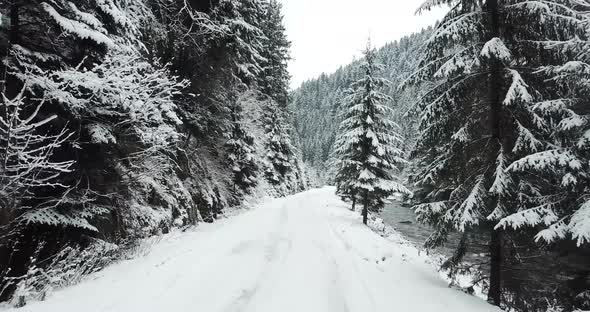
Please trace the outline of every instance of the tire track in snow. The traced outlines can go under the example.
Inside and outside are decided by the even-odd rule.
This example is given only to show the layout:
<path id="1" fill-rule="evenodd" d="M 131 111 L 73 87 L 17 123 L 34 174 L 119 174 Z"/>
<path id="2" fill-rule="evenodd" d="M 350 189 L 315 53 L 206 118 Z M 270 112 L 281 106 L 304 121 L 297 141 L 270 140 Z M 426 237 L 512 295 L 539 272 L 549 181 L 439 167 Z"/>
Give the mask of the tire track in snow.
<path id="1" fill-rule="evenodd" d="M 332 300 L 330 300 L 338 305 L 334 311 L 337 312 L 350 312 L 350 309 L 348 305 L 346 296 L 343 293 L 342 285 L 344 284 L 342 278 L 340 274 L 340 266 L 334 255 L 332 251 L 332 247 L 323 243 L 318 241 L 314 241 L 314 242 L 320 251 L 325 257 L 328 261 L 325 272 L 328 272 L 331 285 L 329 289 L 329 295 Z"/>
<path id="2" fill-rule="evenodd" d="M 366 262 L 366 259 L 359 253 L 354 248 L 344 237 L 343 238 L 329 221 L 326 217 L 326 224 L 332 237 L 336 239 L 334 240 L 341 245 L 343 252 L 346 256 L 341 258 L 345 259 L 353 269 L 355 273 L 354 280 L 359 281 L 366 296 L 370 304 L 370 309 L 365 311 L 376 311 L 377 307 L 375 299 L 370 289 L 364 276 L 361 272 L 355 260 L 353 259 L 358 258 Z"/>
<path id="3" fill-rule="evenodd" d="M 288 215 L 286 203 L 283 203 L 281 206 L 277 224 L 275 229 L 269 233 L 267 238 L 269 242 L 264 249 L 264 261 L 262 265 L 263 269 L 256 279 L 256 282 L 250 287 L 243 289 L 236 299 L 235 299 L 222 311 L 229 312 L 236 312 L 245 311 L 249 308 L 250 304 L 263 286 L 274 281 L 279 273 L 278 269 L 284 262 L 292 246 L 292 242 L 288 235 L 285 235 L 288 219 Z M 235 247 L 233 251 L 244 252 L 257 245 L 255 241 L 246 241 Z"/>

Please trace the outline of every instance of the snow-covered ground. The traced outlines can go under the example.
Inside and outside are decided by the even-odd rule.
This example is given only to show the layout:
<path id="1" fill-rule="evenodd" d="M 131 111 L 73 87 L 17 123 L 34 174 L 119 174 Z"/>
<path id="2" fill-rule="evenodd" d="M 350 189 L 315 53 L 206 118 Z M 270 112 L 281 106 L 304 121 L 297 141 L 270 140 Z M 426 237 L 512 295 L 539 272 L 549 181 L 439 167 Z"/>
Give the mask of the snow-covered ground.
<path id="1" fill-rule="evenodd" d="M 249 311 L 264 312 L 341 312 L 402 311 L 425 312 L 447 311 L 460 312 L 499 311 L 482 300 L 448 287 L 414 247 L 386 240 L 363 225 L 357 213 L 353 213 L 334 195 L 334 188 L 326 187 L 284 198 L 270 200 L 250 211 L 215 224 L 203 224 L 192 232 L 169 235 L 155 245 L 148 255 L 119 263 L 89 277 L 80 284 L 54 292 L 43 302 L 31 302 L 17 311 L 69 312 L 116 311 L 192 311 L 215 312 Z"/>

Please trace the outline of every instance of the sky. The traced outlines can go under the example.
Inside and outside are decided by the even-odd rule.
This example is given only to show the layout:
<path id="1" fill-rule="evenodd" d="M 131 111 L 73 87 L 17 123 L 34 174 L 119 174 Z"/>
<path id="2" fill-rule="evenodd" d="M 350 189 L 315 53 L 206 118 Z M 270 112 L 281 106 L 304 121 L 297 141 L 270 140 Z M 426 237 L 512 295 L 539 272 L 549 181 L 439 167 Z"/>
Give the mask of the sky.
<path id="1" fill-rule="evenodd" d="M 292 76 L 291 87 L 296 88 L 304 81 L 319 76 L 322 72 L 329 73 L 333 72 L 341 66 L 349 63 L 360 56 L 369 36 L 374 46 L 379 47 L 433 24 L 444 16 L 447 8 L 440 8 L 415 16 L 415 11 L 424 0 L 280 0 L 283 5 L 284 22 L 289 40 L 292 42 L 291 53 L 292 60 L 289 64 L 289 70 Z"/>

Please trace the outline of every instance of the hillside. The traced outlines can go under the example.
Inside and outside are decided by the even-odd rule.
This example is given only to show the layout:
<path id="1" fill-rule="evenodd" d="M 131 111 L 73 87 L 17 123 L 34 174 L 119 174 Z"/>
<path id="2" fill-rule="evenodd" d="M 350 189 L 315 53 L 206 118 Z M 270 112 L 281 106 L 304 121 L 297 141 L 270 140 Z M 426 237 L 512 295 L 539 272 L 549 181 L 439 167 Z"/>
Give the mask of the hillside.
<path id="1" fill-rule="evenodd" d="M 55 276 L 76 268 L 84 273 L 95 271 L 120 258 L 142 238 L 217 220 L 233 207 L 241 205 L 244 199 L 258 194 L 287 195 L 305 188 L 300 156 L 292 143 L 286 98 L 289 78 L 286 67 L 290 43 L 286 40 L 280 4 L 276 1 L 190 1 L 128 0 L 76 1 L 0 0 L 1 105 L 0 110 L 0 281 L 0 301 L 9 299 L 18 290 L 14 299 L 21 306 L 32 296 L 41 294 L 40 285 L 64 284 Z"/>
<path id="2" fill-rule="evenodd" d="M 321 182 L 326 179 L 327 163 L 341 118 L 341 103 L 349 84 L 360 76 L 358 69 L 358 61 L 353 61 L 352 63 L 342 67 L 332 74 L 324 74 L 317 78 L 304 82 L 301 87 L 292 92 L 295 129 L 299 138 L 304 162 L 317 173 L 317 177 Z M 419 33 L 404 37 L 398 41 L 390 43 L 377 50 L 378 61 L 383 65 L 382 75 L 392 81 L 392 85 L 386 88 L 384 92 L 393 97 L 395 101 L 391 104 L 395 111 L 394 119 L 402 128 L 402 133 L 405 137 L 405 146 L 411 146 L 417 134 L 415 128 L 415 117 L 405 115 L 416 100 L 419 90 L 415 87 L 398 91 L 398 85 L 413 72 L 418 64 L 420 49 L 433 30 L 427 29 Z"/>

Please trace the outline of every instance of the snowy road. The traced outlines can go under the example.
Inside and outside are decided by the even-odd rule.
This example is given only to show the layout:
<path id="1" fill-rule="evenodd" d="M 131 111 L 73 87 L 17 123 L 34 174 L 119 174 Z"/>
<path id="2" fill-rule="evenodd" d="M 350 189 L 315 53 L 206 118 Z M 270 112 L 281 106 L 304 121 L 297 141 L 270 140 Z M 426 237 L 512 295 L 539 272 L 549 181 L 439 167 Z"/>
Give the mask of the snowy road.
<path id="1" fill-rule="evenodd" d="M 44 302 L 32 302 L 17 311 L 69 312 L 114 311 L 129 312 L 133 311 L 272 312 L 346 312 L 399 311 L 425 312 L 448 311 L 461 312 L 498 311 L 482 300 L 448 288 L 431 267 L 418 258 L 413 249 L 393 243 L 377 235 L 362 225 L 357 215 L 347 210 L 345 205 L 334 196 L 332 188 L 323 188 L 268 202 L 255 209 L 216 224 L 200 226 L 195 231 L 166 238 L 155 246 L 149 255 L 116 264 L 90 277 L 81 284 L 55 292 Z"/>

